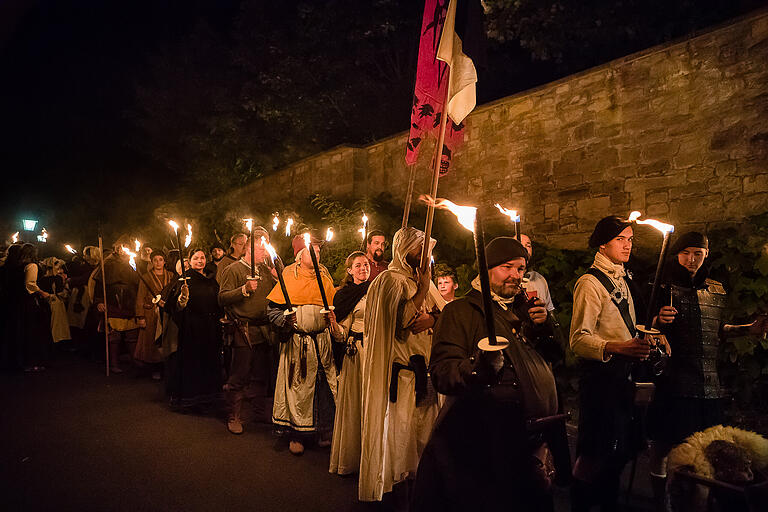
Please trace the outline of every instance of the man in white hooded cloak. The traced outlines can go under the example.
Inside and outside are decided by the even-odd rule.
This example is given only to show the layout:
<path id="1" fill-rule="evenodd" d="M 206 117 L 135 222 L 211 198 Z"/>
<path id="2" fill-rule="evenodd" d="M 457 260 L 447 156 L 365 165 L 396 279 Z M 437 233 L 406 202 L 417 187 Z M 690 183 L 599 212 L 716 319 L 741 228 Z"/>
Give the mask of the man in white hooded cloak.
<path id="1" fill-rule="evenodd" d="M 359 480 L 359 500 L 364 501 L 381 501 L 383 494 L 392 491 L 394 484 L 414 478 L 421 454 L 428 440 L 439 409 L 436 397 L 426 373 L 429 363 L 432 339 L 431 328 L 445 303 L 430 278 L 429 272 L 418 273 L 419 260 L 425 237 L 423 232 L 411 227 L 397 231 L 393 240 L 393 262 L 370 284 L 364 323 L 367 347 L 363 375 L 362 416 L 362 449 Z M 430 239 L 430 254 L 437 241 Z"/>

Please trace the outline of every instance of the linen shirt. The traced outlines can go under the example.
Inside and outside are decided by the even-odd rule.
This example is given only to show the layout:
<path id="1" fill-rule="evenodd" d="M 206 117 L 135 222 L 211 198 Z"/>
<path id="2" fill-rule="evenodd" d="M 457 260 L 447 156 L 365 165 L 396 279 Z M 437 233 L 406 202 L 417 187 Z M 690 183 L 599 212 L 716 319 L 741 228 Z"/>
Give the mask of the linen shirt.
<path id="1" fill-rule="evenodd" d="M 584 274 L 577 280 L 574 291 L 573 311 L 570 332 L 570 346 L 577 356 L 588 359 L 607 361 L 611 358 L 605 351 L 606 344 L 610 341 L 625 341 L 630 339 L 632 335 L 625 324 L 618 308 L 605 288 L 598 279 L 590 274 Z M 611 280 L 620 294 L 628 300 L 630 313 L 633 323 L 636 322 L 635 309 L 631 294 L 623 277 L 626 273 L 622 264 L 613 264 L 609 259 L 598 252 L 592 266 L 606 274 Z"/>

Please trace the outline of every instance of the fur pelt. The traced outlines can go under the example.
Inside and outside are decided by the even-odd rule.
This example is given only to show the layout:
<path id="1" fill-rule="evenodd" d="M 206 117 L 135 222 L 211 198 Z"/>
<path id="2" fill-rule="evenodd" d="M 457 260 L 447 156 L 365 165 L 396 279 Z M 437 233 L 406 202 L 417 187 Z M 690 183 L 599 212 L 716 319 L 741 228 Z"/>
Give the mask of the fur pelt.
<path id="1" fill-rule="evenodd" d="M 768 468 L 768 439 L 756 433 L 729 426 L 717 425 L 700 432 L 695 433 L 687 438 L 683 443 L 671 450 L 668 456 L 668 472 L 684 467 L 690 467 L 696 474 L 710 478 L 715 478 L 715 470 L 705 454 L 705 449 L 712 441 L 719 440 L 731 442 L 742 448 L 751 456 L 753 470 L 762 471 Z"/>

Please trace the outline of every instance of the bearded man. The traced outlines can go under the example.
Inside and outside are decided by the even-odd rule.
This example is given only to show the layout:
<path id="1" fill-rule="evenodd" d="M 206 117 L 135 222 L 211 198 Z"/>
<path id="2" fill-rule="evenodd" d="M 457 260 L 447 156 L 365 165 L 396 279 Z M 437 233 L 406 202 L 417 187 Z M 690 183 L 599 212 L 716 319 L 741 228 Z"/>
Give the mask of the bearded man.
<path id="1" fill-rule="evenodd" d="M 384 232 L 377 230 L 371 230 L 366 239 L 366 257 L 368 258 L 371 270 L 370 275 L 368 280 L 371 281 L 382 272 L 387 269 L 389 262 L 384 260 L 384 251 L 386 248 L 386 238 Z"/>
<path id="2" fill-rule="evenodd" d="M 493 303 L 493 316 L 497 334 L 511 342 L 504 350 L 482 352 L 477 342 L 488 336 L 479 276 L 475 278 L 470 292 L 446 306 L 436 326 L 430 366 L 432 380 L 437 391 L 448 396 L 419 467 L 414 504 L 416 510 L 456 511 L 463 510 L 493 511 L 510 509 L 512 498 L 515 510 L 536 511 L 552 511 L 552 497 L 537 479 L 538 453 L 547 453 L 551 434 L 527 429 L 526 422 L 547 417 L 553 420 L 559 408 L 555 380 L 549 363 L 540 350 L 546 345 L 555 343 L 544 303 L 540 297 L 528 304 L 522 291 L 522 281 L 527 269 L 528 251 L 516 240 L 508 236 L 492 239 L 485 248 Z"/>

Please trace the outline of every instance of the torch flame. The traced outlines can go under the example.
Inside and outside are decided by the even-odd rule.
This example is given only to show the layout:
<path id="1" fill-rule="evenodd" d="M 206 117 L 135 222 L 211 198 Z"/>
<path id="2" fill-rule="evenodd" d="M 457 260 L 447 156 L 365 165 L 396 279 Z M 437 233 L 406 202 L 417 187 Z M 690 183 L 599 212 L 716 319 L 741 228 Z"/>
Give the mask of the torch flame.
<path id="1" fill-rule="evenodd" d="M 41 231 L 41 235 L 46 241 L 49 235 L 46 229 L 44 228 L 43 227 Z"/>
<path id="2" fill-rule="evenodd" d="M 439 199 L 435 200 L 429 196 L 422 196 L 422 200 L 430 204 L 439 209 L 446 209 L 452 212 L 457 218 L 461 225 L 470 231 L 474 232 L 474 225 L 477 209 L 477 207 L 457 205 L 451 201 L 446 199 Z"/>
<path id="3" fill-rule="evenodd" d="M 363 223 L 363 227 L 358 230 L 361 234 L 363 240 L 365 240 L 367 235 L 367 224 L 369 219 L 368 219 L 367 215 L 363 212 L 362 221 Z"/>
<path id="4" fill-rule="evenodd" d="M 310 249 L 311 243 L 311 237 L 309 232 L 303 234 L 303 236 L 304 242 L 307 249 Z"/>
<path id="5" fill-rule="evenodd" d="M 496 203 L 495 206 L 501 213 L 509 217 L 512 222 L 520 222 L 520 217 L 516 210 L 510 210 L 502 206 L 498 203 Z"/>
<path id="6" fill-rule="evenodd" d="M 12 241 L 13 243 L 17 243 L 19 239 L 19 232 L 17 232 L 12 235 Z"/>
<path id="7" fill-rule="evenodd" d="M 674 225 L 664 223 L 657 220 L 651 219 L 640 220 L 641 212 L 637 211 L 632 211 L 628 219 L 629 222 L 635 222 L 638 224 L 645 224 L 649 225 L 658 230 L 665 235 L 674 231 Z"/>
<path id="8" fill-rule="evenodd" d="M 243 220 L 245 223 L 246 227 L 250 233 L 251 232 L 252 232 L 253 223 L 253 219 L 251 218 L 244 218 Z"/>
<path id="9" fill-rule="evenodd" d="M 329 227 L 326 232 L 326 236 L 325 238 L 327 242 L 329 242 L 333 239 L 334 235 L 333 229 Z"/>
<path id="10" fill-rule="evenodd" d="M 290 236 L 291 234 L 291 227 L 294 223 L 293 219 L 292 218 L 288 218 L 288 219 L 286 222 L 285 234 L 286 236 Z"/>
<path id="11" fill-rule="evenodd" d="M 138 253 L 140 251 L 141 247 L 141 242 L 137 239 L 135 239 L 134 241 L 135 247 L 135 251 Z"/>
<path id="12" fill-rule="evenodd" d="M 72 254 L 76 254 L 77 252 L 75 249 L 74 250 L 70 244 L 66 244 L 65 246 L 66 250 Z"/>
<path id="13" fill-rule="evenodd" d="M 187 248 L 190 246 L 192 239 L 192 228 L 191 224 L 187 224 L 187 234 L 185 238 L 185 248 Z"/>
<path id="14" fill-rule="evenodd" d="M 136 271 L 136 264 L 135 259 L 137 255 L 125 246 L 121 246 L 122 251 L 129 256 L 129 264 L 134 271 Z"/>
<path id="15" fill-rule="evenodd" d="M 277 214 L 276 213 L 273 219 L 273 231 L 276 231 L 279 225 L 279 218 Z"/>
<path id="16" fill-rule="evenodd" d="M 175 233 L 177 233 L 179 228 L 179 225 L 173 220 L 169 220 L 169 225 L 173 228 Z"/>
<path id="17" fill-rule="evenodd" d="M 269 255 L 273 262 L 274 263 L 277 257 L 277 253 L 273 246 L 266 241 L 265 237 L 261 237 L 262 243 Z"/>

